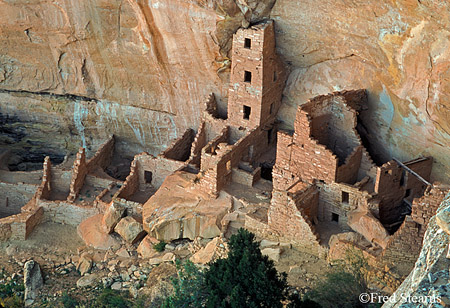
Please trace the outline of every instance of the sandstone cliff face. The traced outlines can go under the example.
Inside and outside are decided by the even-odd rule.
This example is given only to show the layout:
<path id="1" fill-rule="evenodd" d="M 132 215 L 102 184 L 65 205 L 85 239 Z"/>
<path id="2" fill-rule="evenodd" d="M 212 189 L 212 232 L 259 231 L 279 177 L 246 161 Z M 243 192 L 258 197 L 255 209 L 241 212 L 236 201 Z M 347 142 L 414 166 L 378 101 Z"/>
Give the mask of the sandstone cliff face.
<path id="1" fill-rule="evenodd" d="M 292 128 L 295 107 L 316 95 L 343 89 L 364 88 L 369 89 L 370 105 L 361 115 L 377 154 L 376 160 L 382 161 L 393 155 L 404 160 L 420 155 L 433 155 L 441 172 L 434 177 L 442 180 L 448 177 L 450 162 L 447 146 L 450 98 L 447 94 L 450 60 L 449 3 L 440 0 L 362 1 L 219 0 L 112 0 L 75 1 L 19 0 L 2 0 L 0 6 L 0 89 L 4 91 L 0 97 L 0 118 L 5 122 L 5 115 L 16 115 L 14 122 L 20 122 L 25 129 L 25 137 L 36 130 L 30 121 L 36 121 L 41 131 L 55 131 L 54 122 L 59 122 L 61 132 L 53 137 L 54 149 L 96 144 L 99 138 L 110 133 L 117 133 L 119 144 L 129 144 L 134 151 L 158 152 L 188 127 L 196 128 L 205 96 L 211 92 L 217 93 L 222 109 L 226 108 L 230 39 L 237 28 L 267 16 L 276 20 L 278 49 L 291 71 L 285 92 L 284 105 L 279 115 L 286 128 Z M 41 147 L 48 138 L 32 133 L 32 146 Z M 57 104 L 46 93 L 63 95 Z M 68 131 L 72 136 L 63 136 Z"/>

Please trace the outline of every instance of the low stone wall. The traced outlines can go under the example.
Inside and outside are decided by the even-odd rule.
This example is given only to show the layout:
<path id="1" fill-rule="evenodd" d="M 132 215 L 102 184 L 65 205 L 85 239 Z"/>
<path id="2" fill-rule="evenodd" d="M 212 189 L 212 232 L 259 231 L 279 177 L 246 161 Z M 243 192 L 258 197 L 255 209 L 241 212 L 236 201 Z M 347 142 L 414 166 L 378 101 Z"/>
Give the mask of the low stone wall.
<path id="1" fill-rule="evenodd" d="M 0 241 L 15 240 L 26 240 L 33 230 L 35 226 L 41 222 L 44 212 L 42 207 L 39 207 L 33 210 L 24 212 L 1 219 L 0 220 Z"/>
<path id="2" fill-rule="evenodd" d="M 64 201 L 52 201 L 40 200 L 36 203 L 44 209 L 44 213 L 43 222 L 52 222 L 66 224 L 76 226 L 86 219 L 101 212 L 101 209 L 90 205 L 78 205 L 70 202 Z"/>

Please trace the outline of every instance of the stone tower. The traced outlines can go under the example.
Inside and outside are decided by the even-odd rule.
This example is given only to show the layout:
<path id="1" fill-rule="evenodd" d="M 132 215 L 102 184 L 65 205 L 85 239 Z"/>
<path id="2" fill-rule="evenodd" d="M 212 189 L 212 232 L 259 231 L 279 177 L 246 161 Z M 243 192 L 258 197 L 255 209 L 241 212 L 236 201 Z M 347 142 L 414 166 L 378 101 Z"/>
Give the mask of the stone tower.
<path id="1" fill-rule="evenodd" d="M 241 29 L 233 36 L 232 59 L 231 76 L 229 93 L 228 114 L 229 123 L 233 126 L 247 128 L 251 129 L 260 126 L 274 119 L 281 103 L 281 97 L 285 80 L 285 74 L 284 69 L 276 54 L 275 44 L 274 21 L 268 20 L 246 29 Z"/>

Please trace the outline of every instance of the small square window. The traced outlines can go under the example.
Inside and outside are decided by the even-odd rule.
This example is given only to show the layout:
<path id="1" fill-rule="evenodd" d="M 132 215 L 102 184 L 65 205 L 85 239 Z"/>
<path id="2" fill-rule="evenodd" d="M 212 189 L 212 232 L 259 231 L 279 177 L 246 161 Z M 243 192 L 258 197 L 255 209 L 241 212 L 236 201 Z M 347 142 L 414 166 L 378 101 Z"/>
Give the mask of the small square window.
<path id="1" fill-rule="evenodd" d="M 347 192 L 342 191 L 342 203 L 347 203 L 348 205 L 349 201 L 349 193 Z"/>
<path id="2" fill-rule="evenodd" d="M 243 107 L 243 111 L 244 113 L 243 118 L 247 120 L 250 118 L 251 111 L 251 107 L 244 105 Z"/>
<path id="3" fill-rule="evenodd" d="M 152 172 L 148 171 L 144 171 L 144 178 L 146 183 L 151 184 L 152 180 Z"/>
<path id="4" fill-rule="evenodd" d="M 252 77 L 252 73 L 249 71 L 245 71 L 244 76 L 244 81 L 250 83 L 251 83 Z"/>
<path id="5" fill-rule="evenodd" d="M 332 213 L 331 221 L 332 220 L 334 222 L 339 222 L 339 215 L 335 213 Z"/>
<path id="6" fill-rule="evenodd" d="M 251 39 L 247 38 L 245 38 L 244 45 L 245 48 L 247 49 L 251 49 Z"/>

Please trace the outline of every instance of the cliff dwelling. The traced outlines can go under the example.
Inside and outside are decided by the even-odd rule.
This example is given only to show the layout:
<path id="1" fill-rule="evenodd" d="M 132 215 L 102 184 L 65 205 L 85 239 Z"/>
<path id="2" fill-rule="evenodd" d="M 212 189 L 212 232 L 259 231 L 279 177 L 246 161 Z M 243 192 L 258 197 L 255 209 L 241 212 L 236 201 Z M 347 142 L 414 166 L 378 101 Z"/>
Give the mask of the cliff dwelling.
<path id="1" fill-rule="evenodd" d="M 212 93 L 202 101 L 203 109 L 198 120 L 199 126 L 186 128 L 182 133 L 175 133 L 171 124 L 172 114 L 167 111 L 158 132 L 151 135 L 168 141 L 166 146 L 155 146 L 153 151 L 142 151 L 142 144 L 135 144 L 126 152 L 126 138 L 109 129 L 102 136 L 103 142 L 85 143 L 90 137 L 84 126 L 75 127 L 83 137 L 82 148 L 59 151 L 54 143 L 47 148 L 22 142 L 14 127 L 14 118 L 5 118 L 1 112 L 0 136 L 3 147 L 0 151 L 0 241 L 27 240 L 38 225 L 48 222 L 67 224 L 77 228 L 78 234 L 87 246 L 106 251 L 123 242 L 129 244 L 134 254 L 148 259 L 149 247 L 158 241 L 173 243 L 185 241 L 191 243 L 199 239 L 228 238 L 240 228 L 250 230 L 261 239 L 292 245 L 307 253 L 330 262 L 342 258 L 345 249 L 356 249 L 379 268 L 395 267 L 402 278 L 409 273 L 418 257 L 427 226 L 447 193 L 432 180 L 433 157 L 419 156 L 411 160 L 401 161 L 394 156 L 381 162 L 360 115 L 368 108 L 370 98 L 367 89 L 342 90 L 314 97 L 298 104 L 292 131 L 285 128 L 279 117 L 288 72 L 276 48 L 275 22 L 267 18 L 236 31 L 232 38 L 230 77 L 226 110 L 219 94 Z M 386 275 L 384 282 L 392 288 L 398 287 L 398 280 Z M 129 124 L 135 135 L 143 138 L 145 129 Z M 101 103 L 82 101 L 87 105 Z"/>

